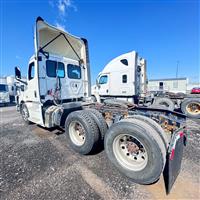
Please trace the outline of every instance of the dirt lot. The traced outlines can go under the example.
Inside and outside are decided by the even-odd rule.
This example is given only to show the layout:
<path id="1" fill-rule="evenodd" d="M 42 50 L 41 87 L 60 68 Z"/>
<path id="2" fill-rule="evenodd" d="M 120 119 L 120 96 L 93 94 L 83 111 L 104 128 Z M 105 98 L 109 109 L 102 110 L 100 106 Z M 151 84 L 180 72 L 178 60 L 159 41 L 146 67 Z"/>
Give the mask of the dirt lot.
<path id="1" fill-rule="evenodd" d="M 21 119 L 20 115 L 15 111 L 15 107 L 7 107 L 5 108 L 0 108 L 0 200 L 11 199 L 91 199 L 182 199 L 200 199 L 200 170 L 199 166 L 200 154 L 200 120 L 188 120 L 188 133 L 190 134 L 188 144 L 184 151 L 184 158 L 182 164 L 182 169 L 178 178 L 172 190 L 170 195 L 166 196 L 162 177 L 156 184 L 145 186 L 139 185 L 132 182 L 118 172 L 110 163 L 106 157 L 104 150 L 95 155 L 86 156 L 82 156 L 72 151 L 67 144 L 65 136 L 60 130 L 48 130 L 35 125 L 25 125 Z"/>

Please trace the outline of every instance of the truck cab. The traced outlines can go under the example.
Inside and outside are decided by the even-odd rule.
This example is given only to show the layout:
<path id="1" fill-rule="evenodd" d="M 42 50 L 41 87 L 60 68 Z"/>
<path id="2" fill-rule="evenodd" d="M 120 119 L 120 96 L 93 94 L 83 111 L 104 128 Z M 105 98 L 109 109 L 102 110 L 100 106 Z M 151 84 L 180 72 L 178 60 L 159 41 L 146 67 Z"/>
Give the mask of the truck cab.
<path id="1" fill-rule="evenodd" d="M 137 101 L 139 95 L 146 93 L 146 60 L 139 57 L 137 52 L 133 51 L 119 56 L 110 61 L 105 67 L 99 74 L 96 81 L 96 85 L 92 86 L 92 95 L 96 98 L 100 95 L 100 99 L 110 98 L 114 98 L 126 100 L 133 102 Z"/>
<path id="2" fill-rule="evenodd" d="M 9 93 L 8 86 L 7 84 L 1 84 L 0 82 L 0 104 L 2 104 L 7 105 L 10 101 Z"/>
<path id="3" fill-rule="evenodd" d="M 34 39 L 35 45 L 35 54 L 29 59 L 26 81 L 22 81 L 19 67 L 15 68 L 16 79 L 22 83 L 22 87 L 18 96 L 18 106 L 21 113 L 25 115 L 24 117 L 28 120 L 41 125 L 42 126 L 50 127 L 49 122 L 45 121 L 45 114 L 49 114 L 49 110 L 53 110 L 56 108 L 62 110 L 62 105 L 69 102 L 76 102 L 87 98 L 90 94 L 90 80 L 89 59 L 86 39 L 76 37 L 68 33 L 62 31 L 46 23 L 42 18 L 38 17 L 36 23 Z"/>

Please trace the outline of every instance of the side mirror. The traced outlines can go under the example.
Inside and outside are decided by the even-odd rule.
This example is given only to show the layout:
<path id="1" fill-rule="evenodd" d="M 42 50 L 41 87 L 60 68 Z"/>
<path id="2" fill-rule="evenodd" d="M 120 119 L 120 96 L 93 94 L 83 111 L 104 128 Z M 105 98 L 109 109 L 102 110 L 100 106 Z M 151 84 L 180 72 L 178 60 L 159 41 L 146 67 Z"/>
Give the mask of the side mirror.
<path id="1" fill-rule="evenodd" d="M 15 67 L 15 78 L 17 79 L 21 79 L 21 72 L 19 68 L 17 67 Z"/>
<path id="2" fill-rule="evenodd" d="M 21 79 L 21 72 L 19 68 L 17 67 L 15 67 L 15 78 L 20 82 L 26 85 L 27 85 L 27 82 L 22 80 Z"/>
<path id="3" fill-rule="evenodd" d="M 25 90 L 24 85 L 20 85 L 21 92 L 22 91 L 24 91 Z"/>

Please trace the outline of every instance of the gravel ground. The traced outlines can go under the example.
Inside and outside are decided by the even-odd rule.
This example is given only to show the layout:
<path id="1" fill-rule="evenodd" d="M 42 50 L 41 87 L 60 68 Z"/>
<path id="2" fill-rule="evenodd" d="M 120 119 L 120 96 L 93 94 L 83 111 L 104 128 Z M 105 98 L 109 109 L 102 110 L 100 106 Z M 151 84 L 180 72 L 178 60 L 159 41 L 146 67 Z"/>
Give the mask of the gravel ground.
<path id="1" fill-rule="evenodd" d="M 34 124 L 29 125 L 25 125 L 21 119 L 20 115 L 15 111 L 15 107 L 8 107 L 4 108 L 0 108 L 0 176 L 0 199 L 64 199 L 157 199 L 200 199 L 199 161 L 200 159 L 199 149 L 200 135 L 200 120 L 187 120 L 189 137 L 187 146 L 185 149 L 181 172 L 169 196 L 165 194 L 164 184 L 162 177 L 156 184 L 145 186 L 139 185 L 132 182 L 121 174 L 111 165 L 106 156 L 104 150 L 94 155 L 86 156 L 82 156 L 72 151 L 66 142 L 65 135 L 59 130 L 55 129 L 51 130 L 45 129 Z"/>

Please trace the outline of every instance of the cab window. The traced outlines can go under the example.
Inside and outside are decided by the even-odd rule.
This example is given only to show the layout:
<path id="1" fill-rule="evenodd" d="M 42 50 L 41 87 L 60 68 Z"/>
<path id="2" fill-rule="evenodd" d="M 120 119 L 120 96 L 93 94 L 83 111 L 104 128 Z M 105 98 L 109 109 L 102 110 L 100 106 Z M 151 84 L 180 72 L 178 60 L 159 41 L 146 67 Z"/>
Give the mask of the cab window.
<path id="1" fill-rule="evenodd" d="M 47 60 L 46 63 L 46 72 L 48 77 L 56 77 L 57 75 L 61 78 L 64 78 L 65 77 L 65 73 L 64 64 L 61 62 L 54 61 L 50 60 Z"/>
<path id="2" fill-rule="evenodd" d="M 35 74 L 35 69 L 34 62 L 33 62 L 29 64 L 28 76 L 28 80 L 30 80 L 34 78 Z"/>
<path id="3" fill-rule="evenodd" d="M 58 62 L 57 67 L 57 76 L 61 78 L 64 78 L 65 77 L 65 73 L 64 64 L 60 62 Z"/>
<path id="4" fill-rule="evenodd" d="M 69 64 L 67 66 L 67 70 L 68 78 L 73 79 L 81 79 L 81 67 L 77 65 Z"/>
<path id="5" fill-rule="evenodd" d="M 124 59 L 120 60 L 122 64 L 126 65 L 127 67 L 128 65 L 128 60 L 127 59 Z"/>
<path id="6" fill-rule="evenodd" d="M 125 74 L 123 75 L 122 76 L 122 83 L 127 83 L 127 75 Z"/>
<path id="7" fill-rule="evenodd" d="M 99 80 L 99 84 L 106 84 L 108 81 L 108 76 L 106 75 L 102 75 L 104 76 L 101 76 Z"/>
<path id="8" fill-rule="evenodd" d="M 4 84 L 0 84 L 0 92 L 7 92 L 8 90 L 8 86 Z"/>
<path id="9" fill-rule="evenodd" d="M 48 60 L 46 62 L 46 72 L 48 77 L 56 77 L 56 73 L 57 63 L 56 61 Z"/>

